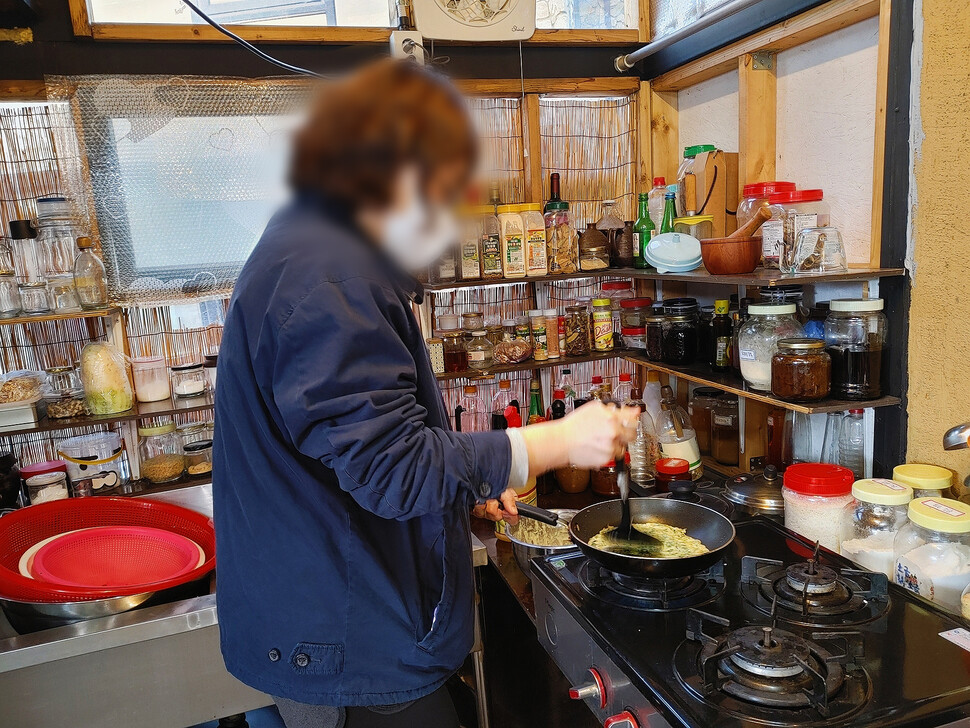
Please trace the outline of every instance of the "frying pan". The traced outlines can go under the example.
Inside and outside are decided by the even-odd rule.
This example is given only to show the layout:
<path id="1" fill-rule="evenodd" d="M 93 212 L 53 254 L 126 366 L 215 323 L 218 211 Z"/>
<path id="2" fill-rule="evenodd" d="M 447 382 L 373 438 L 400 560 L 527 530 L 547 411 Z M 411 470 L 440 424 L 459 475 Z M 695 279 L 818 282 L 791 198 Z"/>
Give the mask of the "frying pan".
<path id="1" fill-rule="evenodd" d="M 663 498 L 630 498 L 632 523 L 656 522 L 685 529 L 688 535 L 699 540 L 708 548 L 709 552 L 698 556 L 683 558 L 654 558 L 615 553 L 591 547 L 587 541 L 607 527 L 614 527 L 621 521 L 621 500 L 612 500 L 591 505 L 573 516 L 569 528 L 570 535 L 575 544 L 589 557 L 611 572 L 633 577 L 672 578 L 686 576 L 703 570 L 718 562 L 735 537 L 735 529 L 730 520 L 713 510 L 694 503 Z"/>

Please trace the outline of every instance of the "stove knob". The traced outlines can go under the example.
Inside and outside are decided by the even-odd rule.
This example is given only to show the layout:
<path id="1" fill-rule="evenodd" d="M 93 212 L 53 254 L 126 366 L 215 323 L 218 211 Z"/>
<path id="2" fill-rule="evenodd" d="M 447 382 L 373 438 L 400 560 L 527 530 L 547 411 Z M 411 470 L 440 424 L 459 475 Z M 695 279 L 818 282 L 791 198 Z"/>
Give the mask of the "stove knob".
<path id="1" fill-rule="evenodd" d="M 639 725 L 634 715 L 628 711 L 624 711 L 606 719 L 604 723 L 604 728 L 639 728 Z"/>
<path id="2" fill-rule="evenodd" d="M 574 700 L 584 700 L 591 699 L 597 703 L 600 709 L 606 708 L 607 698 L 605 686 L 603 680 L 598 671 L 594 668 L 589 668 L 589 674 L 593 677 L 591 681 L 578 686 L 571 687 L 569 690 L 569 697 Z"/>

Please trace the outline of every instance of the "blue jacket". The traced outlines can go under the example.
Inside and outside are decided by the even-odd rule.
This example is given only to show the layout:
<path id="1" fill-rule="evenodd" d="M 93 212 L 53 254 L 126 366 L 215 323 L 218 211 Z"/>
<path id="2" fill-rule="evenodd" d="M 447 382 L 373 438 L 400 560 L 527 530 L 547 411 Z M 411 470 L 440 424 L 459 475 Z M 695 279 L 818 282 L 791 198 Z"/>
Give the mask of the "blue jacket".
<path id="1" fill-rule="evenodd" d="M 264 692 L 302 702 L 340 706 L 392 704 L 422 697 L 439 687 L 464 659 L 473 641 L 473 588 L 468 511 L 475 501 L 498 496 L 508 482 L 511 455 L 506 433 L 453 433 L 410 302 L 421 295 L 419 284 L 399 272 L 331 205 L 302 198 L 281 211 L 270 222 L 237 281 L 219 356 L 213 482 L 217 551 L 217 598 L 223 656 L 230 672 L 245 683 Z"/>

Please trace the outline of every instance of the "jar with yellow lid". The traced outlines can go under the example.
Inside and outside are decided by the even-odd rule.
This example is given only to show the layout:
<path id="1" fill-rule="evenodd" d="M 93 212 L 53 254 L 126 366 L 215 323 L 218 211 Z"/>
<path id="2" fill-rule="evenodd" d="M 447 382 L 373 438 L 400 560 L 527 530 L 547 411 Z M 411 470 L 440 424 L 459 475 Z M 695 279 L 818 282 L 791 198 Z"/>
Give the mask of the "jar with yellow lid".
<path id="1" fill-rule="evenodd" d="M 691 236 L 699 240 L 713 238 L 713 229 L 714 215 L 694 215 L 692 216 L 678 217 L 673 220 L 674 232 L 686 234 Z"/>
<path id="2" fill-rule="evenodd" d="M 952 472 L 946 468 L 928 464 L 908 463 L 896 466 L 893 470 L 893 480 L 899 483 L 910 486 L 914 492 L 914 498 L 928 497 L 947 498 L 952 497 Z"/>
<path id="3" fill-rule="evenodd" d="M 909 486 L 884 479 L 863 479 L 855 482 L 852 487 L 853 500 L 845 506 L 841 518 L 841 532 L 840 553 L 865 569 L 892 576 L 894 571 L 894 541 L 898 532 L 908 521 L 908 508 L 913 492 Z"/>
<path id="4" fill-rule="evenodd" d="M 901 528 L 894 542 L 894 579 L 895 583 L 955 614 L 960 614 L 962 596 L 970 584 L 970 505 L 947 498 L 924 497 L 911 500 L 908 509 L 908 523 Z"/>
<path id="5" fill-rule="evenodd" d="M 614 347 L 612 304 L 610 298 L 598 298 L 592 300 L 592 323 L 593 345 L 594 350 L 600 352 L 612 351 Z"/>
<path id="6" fill-rule="evenodd" d="M 153 483 L 166 483 L 177 479 L 182 475 L 184 468 L 181 437 L 177 434 L 175 424 L 171 422 L 159 425 L 138 428 L 139 441 L 138 448 L 141 475 Z"/>

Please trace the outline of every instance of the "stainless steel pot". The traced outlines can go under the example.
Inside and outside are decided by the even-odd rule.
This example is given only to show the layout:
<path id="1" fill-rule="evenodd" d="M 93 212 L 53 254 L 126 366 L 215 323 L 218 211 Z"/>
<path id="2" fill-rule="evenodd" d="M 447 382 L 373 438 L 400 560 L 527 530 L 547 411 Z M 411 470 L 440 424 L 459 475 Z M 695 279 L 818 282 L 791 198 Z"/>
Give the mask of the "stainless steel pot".
<path id="1" fill-rule="evenodd" d="M 516 535 L 518 526 L 523 521 L 520 519 L 519 524 L 506 527 L 506 534 L 512 544 L 514 556 L 519 567 L 526 575 L 530 575 L 530 561 L 534 558 L 575 551 L 577 547 L 571 543 L 567 545 L 555 547 L 545 546 L 538 546 L 519 539 Z M 549 509 L 557 514 L 564 525 L 559 526 L 568 537 L 568 524 L 578 511 L 574 509 Z"/>

